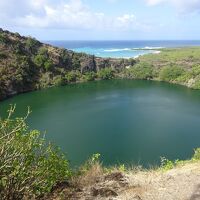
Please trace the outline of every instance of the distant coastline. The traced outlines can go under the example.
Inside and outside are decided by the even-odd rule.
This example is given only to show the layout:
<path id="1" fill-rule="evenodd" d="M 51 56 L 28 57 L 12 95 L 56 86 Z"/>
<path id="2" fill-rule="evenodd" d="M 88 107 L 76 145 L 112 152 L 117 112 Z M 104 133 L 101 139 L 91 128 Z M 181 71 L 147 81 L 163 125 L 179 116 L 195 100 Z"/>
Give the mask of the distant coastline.
<path id="1" fill-rule="evenodd" d="M 97 57 L 110 58 L 108 57 L 115 58 L 126 58 L 124 59 L 132 58 L 136 58 L 139 56 L 144 55 L 150 53 L 159 53 L 156 51 L 158 51 L 165 48 L 180 48 L 185 47 L 200 46 L 200 41 L 194 40 L 195 41 L 189 40 L 167 40 L 163 41 L 159 40 L 150 40 L 130 41 L 126 40 L 124 41 L 48 41 L 46 42 L 50 44 L 59 47 L 70 49 L 76 52 L 81 53 L 85 53 L 97 56 Z"/>

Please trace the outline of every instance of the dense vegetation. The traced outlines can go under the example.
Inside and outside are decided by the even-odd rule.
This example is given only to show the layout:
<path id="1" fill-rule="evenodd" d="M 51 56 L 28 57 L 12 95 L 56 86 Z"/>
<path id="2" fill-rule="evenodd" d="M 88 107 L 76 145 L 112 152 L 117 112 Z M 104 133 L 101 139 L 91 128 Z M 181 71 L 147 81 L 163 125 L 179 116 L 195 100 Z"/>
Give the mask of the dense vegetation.
<path id="1" fill-rule="evenodd" d="M 137 63 L 133 66 L 122 71 L 119 76 L 123 78 L 136 79 L 155 80 L 162 81 L 179 84 L 187 86 L 194 89 L 200 89 L 200 50 L 199 46 L 194 48 L 169 49 L 163 49 L 160 54 L 150 54 L 142 56 L 137 59 Z"/>
<path id="2" fill-rule="evenodd" d="M 29 130 L 25 122 L 27 117 L 23 118 L 13 118 L 13 113 L 15 108 L 11 108 L 8 115 L 7 119 L 0 119 L 0 199 L 4 200 L 23 199 L 30 199 L 40 197 L 45 194 L 50 192 L 53 186 L 60 182 L 68 180 L 71 174 L 68 161 L 66 160 L 64 155 L 56 148 L 50 144 L 46 143 L 44 138 L 39 131 L 35 130 Z"/>
<path id="3" fill-rule="evenodd" d="M 200 79 L 200 72 L 199 74 L 200 66 L 200 48 L 198 47 L 189 47 L 187 48 L 163 49 L 160 54 L 153 55 L 153 54 L 146 55 L 139 58 L 139 63 L 148 63 L 148 64 L 153 66 L 156 73 L 153 79 L 169 82 L 185 85 L 192 88 L 196 89 L 200 89 L 200 83 L 199 85 Z"/>

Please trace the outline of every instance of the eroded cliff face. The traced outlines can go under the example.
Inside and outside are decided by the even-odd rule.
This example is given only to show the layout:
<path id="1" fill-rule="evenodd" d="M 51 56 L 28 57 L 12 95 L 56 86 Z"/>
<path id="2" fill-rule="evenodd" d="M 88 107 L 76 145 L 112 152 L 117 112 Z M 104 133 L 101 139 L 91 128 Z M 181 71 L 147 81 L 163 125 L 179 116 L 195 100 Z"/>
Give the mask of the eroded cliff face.
<path id="1" fill-rule="evenodd" d="M 122 70 L 127 66 L 134 64 L 135 60 L 133 59 L 123 59 L 101 58 L 96 57 L 92 55 L 88 55 L 84 53 L 76 53 L 70 50 L 65 49 L 56 47 L 46 44 L 44 44 L 31 37 L 23 37 L 17 33 L 13 33 L 0 29 L 0 101 L 10 96 L 20 93 L 35 90 L 39 88 L 48 87 L 58 84 L 58 82 L 62 82 L 66 74 L 71 71 L 75 71 L 82 75 L 89 72 L 97 72 L 104 68 L 111 68 L 118 72 Z"/>

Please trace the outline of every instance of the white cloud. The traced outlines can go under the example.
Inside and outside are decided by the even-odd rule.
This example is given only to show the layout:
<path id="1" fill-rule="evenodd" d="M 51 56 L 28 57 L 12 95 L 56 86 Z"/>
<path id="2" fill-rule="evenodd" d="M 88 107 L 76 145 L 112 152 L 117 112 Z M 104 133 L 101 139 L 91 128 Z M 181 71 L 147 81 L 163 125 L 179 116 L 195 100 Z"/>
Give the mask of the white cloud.
<path id="1" fill-rule="evenodd" d="M 132 14 L 125 14 L 121 16 L 115 17 L 108 16 L 103 13 L 98 13 L 93 11 L 87 6 L 83 4 L 82 0 L 58 0 L 56 3 L 50 0 L 18 0 L 16 4 L 16 0 L 0 0 L 0 26 L 5 25 L 9 25 L 14 26 L 39 28 L 66 29 L 100 29 L 104 30 L 111 29 L 119 29 L 124 28 L 125 30 L 132 29 L 141 29 L 146 28 L 146 25 L 138 21 L 136 17 Z M 110 0 L 108 1 L 114 1 Z"/>
<path id="2" fill-rule="evenodd" d="M 131 14 L 132 15 L 126 14 L 125 14 L 122 16 L 117 18 L 117 20 L 123 24 L 129 24 L 130 22 L 134 22 L 136 19 L 135 15 Z"/>
<path id="3" fill-rule="evenodd" d="M 151 6 L 159 4 L 163 2 L 165 2 L 165 0 L 147 0 L 148 5 L 153 5 Z"/>
<path id="4" fill-rule="evenodd" d="M 187 12 L 191 13 L 189 12 L 199 12 L 200 10 L 200 0 L 146 0 L 146 1 L 148 5 L 153 5 L 151 6 L 157 5 L 162 3 L 166 3 L 170 4 L 174 6 L 178 9 L 179 12 L 187 13 Z"/>
<path id="5" fill-rule="evenodd" d="M 88 8 L 84 6 L 80 0 L 71 0 L 68 4 L 64 3 L 60 3 L 60 4 L 52 6 L 51 4 L 44 4 L 43 7 L 44 13 L 42 16 L 38 15 L 35 13 L 31 13 L 25 16 L 23 16 L 17 19 L 17 21 L 19 25 L 36 27 L 45 28 L 67 28 L 71 29 L 78 28 L 89 28 L 95 25 L 94 22 L 96 22 L 100 20 L 103 16 L 102 14 L 96 13 L 91 12 Z"/>
<path id="6" fill-rule="evenodd" d="M 115 19 L 113 24 L 116 29 L 120 29 L 125 31 L 128 30 L 142 30 L 146 31 L 150 29 L 150 26 L 144 23 L 139 22 L 134 14 L 123 14 L 125 15 L 120 16 Z"/>

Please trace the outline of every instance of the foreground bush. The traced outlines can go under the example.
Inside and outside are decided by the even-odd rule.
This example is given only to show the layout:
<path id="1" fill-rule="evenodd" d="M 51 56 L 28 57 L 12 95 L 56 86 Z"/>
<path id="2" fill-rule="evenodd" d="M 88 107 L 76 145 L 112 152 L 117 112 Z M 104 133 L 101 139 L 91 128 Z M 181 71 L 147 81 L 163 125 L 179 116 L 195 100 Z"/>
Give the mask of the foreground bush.
<path id="1" fill-rule="evenodd" d="M 15 108 L 11 108 L 8 117 L 5 119 L 0 119 L 0 194 L 1 200 L 26 199 L 36 198 L 49 192 L 55 184 L 63 181 L 69 178 L 70 174 L 69 164 L 62 153 L 58 149 L 54 147 L 50 144 L 46 143 L 40 132 L 36 130 L 30 131 L 27 126 L 25 122 L 27 117 L 23 118 L 17 118 L 13 119 L 12 116 Z"/>

